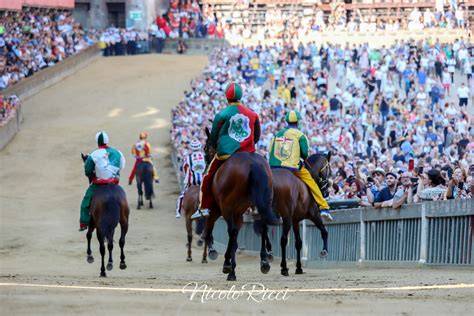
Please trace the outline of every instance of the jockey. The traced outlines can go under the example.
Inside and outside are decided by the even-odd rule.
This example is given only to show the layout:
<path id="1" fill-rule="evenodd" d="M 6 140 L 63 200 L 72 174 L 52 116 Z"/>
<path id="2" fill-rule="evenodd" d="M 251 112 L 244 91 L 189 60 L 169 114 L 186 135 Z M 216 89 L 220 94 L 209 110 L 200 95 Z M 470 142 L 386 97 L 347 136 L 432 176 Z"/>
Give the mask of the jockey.
<path id="1" fill-rule="evenodd" d="M 184 187 L 182 193 L 179 197 L 177 202 L 176 213 L 176 218 L 180 218 L 181 216 L 180 212 L 184 195 L 188 188 L 192 185 L 200 185 L 202 181 L 206 165 L 204 154 L 201 150 L 202 146 L 200 142 L 196 139 L 191 142 L 190 148 L 193 152 L 186 156 L 183 166 L 184 176 Z"/>
<path id="2" fill-rule="evenodd" d="M 136 167 L 138 162 L 142 161 L 150 163 L 153 167 L 153 177 L 155 182 L 159 184 L 159 177 L 157 172 L 153 164 L 151 153 L 152 152 L 152 148 L 149 142 L 147 141 L 148 135 L 145 131 L 139 134 L 139 141 L 133 145 L 131 151 L 136 160 L 129 177 L 129 185 L 131 185 L 135 176 L 136 171 Z"/>
<path id="3" fill-rule="evenodd" d="M 296 111 L 289 111 L 285 117 L 288 127 L 276 133 L 271 142 L 270 149 L 270 158 L 269 163 L 272 168 L 285 168 L 290 170 L 301 180 L 307 185 L 310 190 L 311 194 L 319 207 L 321 216 L 328 221 L 332 221 L 333 219 L 329 212 L 329 206 L 323 196 L 318 186 L 308 170 L 305 167 L 300 160 L 308 158 L 308 150 L 309 146 L 307 137 L 298 128 L 298 123 L 301 119 L 300 113 Z"/>
<path id="4" fill-rule="evenodd" d="M 108 146 L 109 140 L 108 135 L 103 131 L 99 131 L 95 137 L 98 147 L 95 151 L 90 154 L 84 164 L 85 174 L 88 177 L 92 180 L 86 192 L 81 204 L 80 223 L 80 231 L 87 229 L 90 218 L 90 211 L 89 209 L 94 192 L 98 185 L 109 184 L 119 184 L 120 172 L 125 167 L 125 159 L 122 153 L 117 149 Z"/>
<path id="5" fill-rule="evenodd" d="M 242 90 L 241 86 L 235 83 L 231 83 L 226 88 L 225 93 L 227 101 L 229 105 L 215 116 L 209 141 L 212 148 L 216 148 L 217 151 L 215 156 L 209 165 L 201 185 L 200 203 L 200 207 L 191 217 L 192 219 L 209 215 L 209 210 L 213 205 L 214 202 L 211 190 L 212 181 L 215 173 L 222 164 L 236 152 L 247 152 L 251 153 L 255 152 L 255 144 L 259 141 L 261 129 L 258 115 L 240 103 L 242 96 Z"/>

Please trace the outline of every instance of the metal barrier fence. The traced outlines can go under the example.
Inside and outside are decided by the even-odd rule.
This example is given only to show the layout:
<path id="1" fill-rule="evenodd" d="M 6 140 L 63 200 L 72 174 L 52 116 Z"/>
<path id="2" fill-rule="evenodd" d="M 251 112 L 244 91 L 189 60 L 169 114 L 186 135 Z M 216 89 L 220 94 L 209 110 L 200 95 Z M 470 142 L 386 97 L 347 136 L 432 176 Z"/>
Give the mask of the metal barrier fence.
<path id="1" fill-rule="evenodd" d="M 319 230 L 311 223 L 304 221 L 300 224 L 303 242 L 302 259 L 306 261 L 306 266 L 339 264 L 348 265 L 395 265 L 399 266 L 408 265 L 451 265 L 474 266 L 474 199 L 422 203 L 402 206 L 401 210 L 365 208 L 333 211 L 334 221 L 326 224 L 329 235 L 329 255 L 325 258 L 320 258 L 319 253 L 322 248 L 322 243 Z M 239 249 L 258 254 L 260 250 L 260 237 L 253 232 L 253 221 L 250 217 L 244 216 L 244 224 L 238 236 Z M 214 237 L 221 249 L 227 244 L 227 225 L 221 217 L 216 224 L 214 231 Z M 269 233 L 275 256 L 281 256 L 280 241 L 282 226 L 270 227 Z M 290 232 L 287 254 L 289 259 L 296 259 L 293 233 Z"/>

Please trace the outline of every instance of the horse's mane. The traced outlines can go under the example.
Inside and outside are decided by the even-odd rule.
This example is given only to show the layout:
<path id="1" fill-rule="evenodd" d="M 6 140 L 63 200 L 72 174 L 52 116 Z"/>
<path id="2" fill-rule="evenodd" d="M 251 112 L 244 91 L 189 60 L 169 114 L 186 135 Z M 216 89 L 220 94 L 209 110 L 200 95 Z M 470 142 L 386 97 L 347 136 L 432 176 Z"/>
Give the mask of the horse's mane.
<path id="1" fill-rule="evenodd" d="M 317 153 L 315 154 L 310 155 L 307 159 L 310 164 L 314 164 L 315 163 L 320 159 L 322 158 L 327 159 L 327 156 L 325 154 Z"/>

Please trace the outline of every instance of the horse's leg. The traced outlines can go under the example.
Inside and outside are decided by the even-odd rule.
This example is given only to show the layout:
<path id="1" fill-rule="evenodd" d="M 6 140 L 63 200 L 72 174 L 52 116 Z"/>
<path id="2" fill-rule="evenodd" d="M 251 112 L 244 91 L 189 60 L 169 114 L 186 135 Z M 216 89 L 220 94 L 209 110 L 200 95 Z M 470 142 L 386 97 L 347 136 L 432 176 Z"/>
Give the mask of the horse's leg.
<path id="1" fill-rule="evenodd" d="M 120 259 L 121 259 L 120 265 L 120 269 L 126 269 L 125 257 L 124 253 L 125 237 L 127 233 L 128 229 L 128 222 L 122 223 L 123 222 L 120 223 L 121 227 L 121 236 L 119 241 L 119 245 L 121 249 L 121 255 Z"/>
<path id="2" fill-rule="evenodd" d="M 268 231 L 268 227 L 266 224 L 262 223 L 261 232 L 261 250 L 260 254 L 261 260 L 261 271 L 264 275 L 270 271 L 270 265 L 267 259 L 267 256 L 266 243 L 268 239 L 268 234 L 267 236 Z"/>
<path id="3" fill-rule="evenodd" d="M 109 258 L 108 263 L 106 267 L 108 271 L 111 271 L 113 268 L 113 261 L 112 257 L 113 245 L 113 238 L 114 232 L 112 232 L 111 238 L 112 239 L 108 240 L 108 244 Z"/>
<path id="4" fill-rule="evenodd" d="M 149 208 L 152 209 L 153 209 L 153 205 L 152 198 L 150 198 L 149 201 Z"/>
<path id="5" fill-rule="evenodd" d="M 216 210 L 211 210 L 210 215 L 207 219 L 206 221 L 206 225 L 205 229 L 203 233 L 204 239 L 205 240 L 203 254 L 202 263 L 207 263 L 207 255 L 209 255 L 209 259 L 213 260 L 217 260 L 218 255 L 217 251 L 214 249 L 213 244 L 213 237 L 212 233 L 213 231 L 214 225 L 216 221 L 220 215 Z"/>
<path id="6" fill-rule="evenodd" d="M 320 253 L 320 258 L 325 258 L 328 254 L 328 233 L 320 217 L 311 216 L 310 218 L 311 220 L 320 231 L 321 233 L 321 237 L 323 241 L 323 248 Z"/>
<path id="7" fill-rule="evenodd" d="M 274 258 L 273 256 L 272 249 L 272 245 L 270 239 L 268 235 L 268 231 L 267 229 L 266 242 L 267 260 L 270 262 L 272 262 Z"/>
<path id="8" fill-rule="evenodd" d="M 192 258 L 191 254 L 192 254 L 191 248 L 193 235 L 192 228 L 192 222 L 191 218 L 187 216 L 186 219 L 187 240 L 187 246 L 188 250 L 187 253 L 187 257 L 186 261 L 190 262 L 191 260 L 192 262 Z"/>
<path id="9" fill-rule="evenodd" d="M 281 266 L 281 273 L 284 277 L 289 275 L 288 270 L 286 258 L 286 251 L 288 240 L 288 235 L 291 227 L 291 223 L 289 218 L 285 217 L 283 217 L 283 229 L 281 238 L 280 243 L 281 247 L 282 259 L 280 266 Z"/>
<path id="10" fill-rule="evenodd" d="M 87 239 L 87 261 L 88 263 L 92 263 L 94 262 L 94 258 L 91 253 L 91 242 L 92 234 L 95 228 L 95 224 L 93 218 L 91 217 L 88 228 L 88 231 L 86 235 Z"/>
<path id="11" fill-rule="evenodd" d="M 296 270 L 295 274 L 303 274 L 303 272 L 301 262 L 301 257 L 302 241 L 300 236 L 299 227 L 299 221 L 295 220 L 293 220 L 293 229 L 295 237 L 295 246 L 297 254 L 297 257 Z"/>
<path id="12" fill-rule="evenodd" d="M 99 242 L 101 258 L 101 271 L 100 276 L 102 277 L 106 277 L 105 267 L 104 262 L 105 252 L 105 248 L 104 237 L 101 233 L 99 229 L 97 229 L 97 237 Z"/>
<path id="13" fill-rule="evenodd" d="M 143 204 L 143 196 L 142 183 L 140 178 L 138 176 L 136 179 L 138 194 L 138 202 L 137 209 L 139 210 Z"/>
<path id="14" fill-rule="evenodd" d="M 227 280 L 230 281 L 236 281 L 236 276 L 235 272 L 236 264 L 236 252 L 238 248 L 238 236 L 242 223 L 242 217 L 240 217 L 235 223 L 233 228 L 230 233 L 229 239 L 233 240 L 232 241 L 231 258 L 231 263 L 232 267 L 231 271 L 228 275 Z"/>
<path id="15" fill-rule="evenodd" d="M 232 271 L 231 258 L 232 249 L 233 245 L 233 237 L 235 233 L 236 228 L 233 220 L 231 218 L 230 220 L 226 220 L 227 225 L 228 237 L 228 243 L 226 251 L 224 256 L 223 273 L 228 274 Z"/>

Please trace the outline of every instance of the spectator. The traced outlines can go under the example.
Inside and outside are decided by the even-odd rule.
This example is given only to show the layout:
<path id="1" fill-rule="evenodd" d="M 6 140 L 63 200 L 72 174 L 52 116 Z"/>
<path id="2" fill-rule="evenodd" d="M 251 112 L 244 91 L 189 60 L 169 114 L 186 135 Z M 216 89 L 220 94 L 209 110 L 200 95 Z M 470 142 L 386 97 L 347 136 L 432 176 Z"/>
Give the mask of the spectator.
<path id="1" fill-rule="evenodd" d="M 401 174 L 400 181 L 401 185 L 399 187 L 393 198 L 392 208 L 396 209 L 400 208 L 404 204 L 409 204 L 413 203 L 414 195 L 414 188 L 413 177 L 412 173 L 407 171 Z"/>
<path id="2" fill-rule="evenodd" d="M 397 191 L 397 175 L 394 173 L 390 172 L 385 175 L 387 186 L 381 190 L 374 201 L 374 204 L 373 204 L 375 208 L 392 207 L 394 199 L 394 197 Z"/>
<path id="3" fill-rule="evenodd" d="M 467 107 L 470 93 L 469 89 L 463 82 L 459 88 L 458 87 L 457 93 L 459 100 L 459 106 L 462 107 L 464 106 Z"/>
<path id="4" fill-rule="evenodd" d="M 439 170 L 433 169 L 424 174 L 419 175 L 419 179 L 418 183 L 417 194 L 415 197 L 414 201 L 417 202 L 424 200 L 442 200 L 446 192 L 446 188 L 444 186 L 444 181 Z"/>

